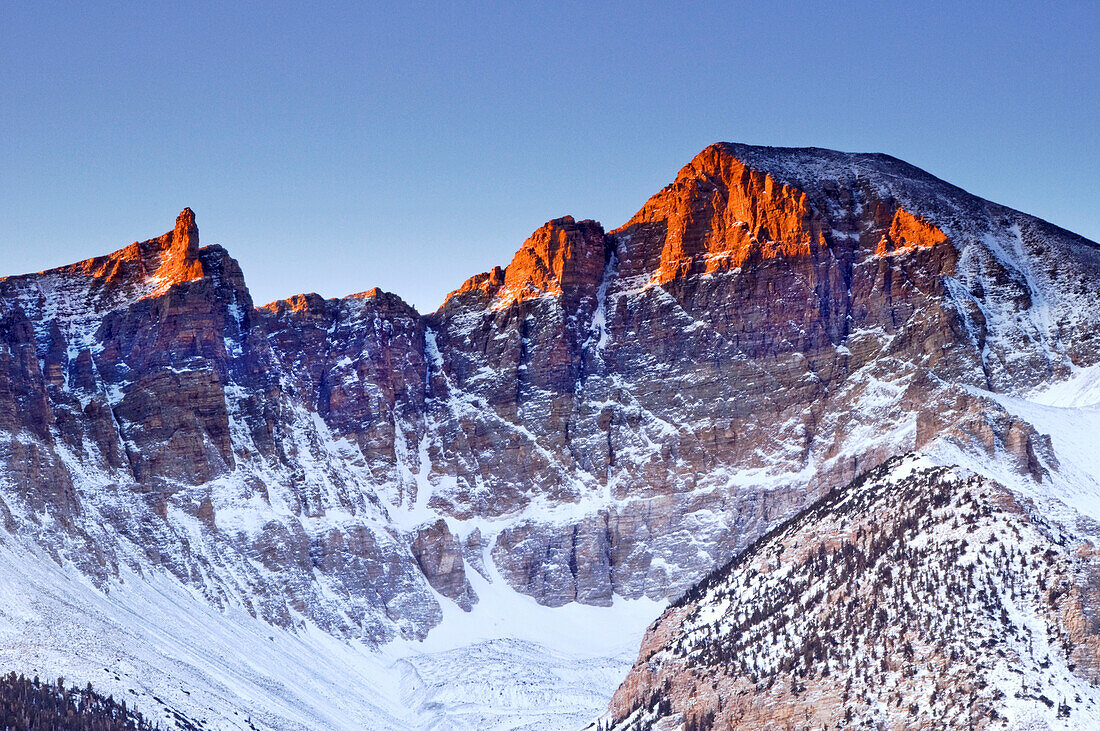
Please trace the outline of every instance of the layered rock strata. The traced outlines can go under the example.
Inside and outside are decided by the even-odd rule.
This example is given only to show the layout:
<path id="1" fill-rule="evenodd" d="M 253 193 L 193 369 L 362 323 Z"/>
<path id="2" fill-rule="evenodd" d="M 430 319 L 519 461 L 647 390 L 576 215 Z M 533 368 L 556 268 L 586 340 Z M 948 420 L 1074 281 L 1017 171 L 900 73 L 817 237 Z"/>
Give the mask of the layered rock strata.
<path id="1" fill-rule="evenodd" d="M 616 597 L 670 598 L 823 493 L 891 456 L 943 439 L 980 454 L 1009 456 L 1019 473 L 1039 482 L 1059 467 L 1042 435 L 982 394 L 1020 394 L 1100 359 L 1100 246 L 1044 222 L 980 199 L 888 156 L 719 144 L 705 149 L 626 224 L 609 232 L 596 222 L 557 218 L 536 231 L 506 268 L 473 277 L 426 316 L 378 289 L 334 301 L 307 294 L 255 308 L 237 263 L 219 246 L 200 247 L 193 214 L 186 209 L 168 234 L 73 266 L 0 280 L 0 518 L 4 526 L 105 583 L 124 565 L 166 570 L 219 604 L 238 605 L 283 626 L 309 620 L 334 633 L 380 643 L 397 636 L 422 637 L 441 619 L 441 602 L 474 605 L 469 568 L 555 607 L 572 601 L 605 606 Z"/>

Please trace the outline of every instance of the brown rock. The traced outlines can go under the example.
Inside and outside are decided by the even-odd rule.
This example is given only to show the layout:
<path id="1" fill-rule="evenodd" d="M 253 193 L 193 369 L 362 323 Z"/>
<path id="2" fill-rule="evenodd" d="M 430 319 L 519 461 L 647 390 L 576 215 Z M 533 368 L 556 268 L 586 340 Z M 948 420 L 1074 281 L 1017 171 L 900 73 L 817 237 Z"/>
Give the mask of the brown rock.
<path id="1" fill-rule="evenodd" d="M 465 575 L 462 546 L 448 528 L 446 521 L 440 519 L 434 523 L 421 527 L 415 534 L 412 544 L 412 553 L 431 586 L 437 591 L 455 602 L 465 611 L 470 612 L 477 598 Z"/>

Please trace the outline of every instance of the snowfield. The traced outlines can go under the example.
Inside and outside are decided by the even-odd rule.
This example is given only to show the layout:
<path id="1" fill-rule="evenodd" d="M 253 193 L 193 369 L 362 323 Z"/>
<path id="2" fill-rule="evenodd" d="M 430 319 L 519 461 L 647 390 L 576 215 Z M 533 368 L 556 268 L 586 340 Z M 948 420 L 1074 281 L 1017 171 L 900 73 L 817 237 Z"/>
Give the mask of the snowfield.
<path id="1" fill-rule="evenodd" d="M 1079 533 L 1100 543 L 1100 366 L 1076 369 L 1071 377 L 1035 392 L 1024 398 L 975 389 L 970 392 L 994 401 L 1010 413 L 1031 424 L 1041 434 L 1049 437 L 1056 463 L 1045 465 L 1049 472 L 1040 484 L 1002 462 L 985 458 L 942 441 L 935 443 L 930 450 L 938 463 L 946 465 L 957 464 L 996 480 L 1018 493 L 1034 500 L 1049 517 L 1076 528 Z"/>
<path id="2" fill-rule="evenodd" d="M 81 685 L 90 681 L 100 692 L 121 698 L 164 725 L 208 729 L 576 729 L 600 713 L 629 668 L 646 625 L 656 617 L 662 606 L 652 601 L 621 601 L 609 609 L 572 605 L 559 609 L 544 608 L 529 598 L 483 580 L 476 587 L 482 601 L 468 615 L 444 598 L 446 620 L 423 643 L 399 642 L 375 651 L 358 642 L 343 642 L 308 624 L 286 632 L 235 608 L 219 610 L 169 576 L 157 573 L 142 577 L 127 571 L 103 593 L 88 582 L 78 570 L 61 567 L 47 556 L 29 550 L 5 533 L 0 537 L 0 668 Z"/>

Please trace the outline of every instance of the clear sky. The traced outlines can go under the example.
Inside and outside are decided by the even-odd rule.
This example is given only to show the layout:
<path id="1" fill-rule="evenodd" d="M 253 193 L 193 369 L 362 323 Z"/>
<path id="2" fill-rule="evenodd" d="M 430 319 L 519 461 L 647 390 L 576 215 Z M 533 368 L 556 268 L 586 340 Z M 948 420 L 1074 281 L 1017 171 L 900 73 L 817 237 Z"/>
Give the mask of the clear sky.
<path id="1" fill-rule="evenodd" d="M 428 312 L 468 276 L 506 262 L 530 232 L 548 219 L 568 214 L 618 226 L 704 146 L 719 140 L 891 153 L 973 192 L 1100 240 L 1100 2 L 985 2 L 439 3 L 59 3 L 11 1 L 0 6 L 0 273 L 18 273 L 69 263 L 165 232 L 184 205 L 195 209 L 203 242 L 223 244 L 240 261 L 257 304 L 308 290 L 335 297 L 380 285 Z"/>

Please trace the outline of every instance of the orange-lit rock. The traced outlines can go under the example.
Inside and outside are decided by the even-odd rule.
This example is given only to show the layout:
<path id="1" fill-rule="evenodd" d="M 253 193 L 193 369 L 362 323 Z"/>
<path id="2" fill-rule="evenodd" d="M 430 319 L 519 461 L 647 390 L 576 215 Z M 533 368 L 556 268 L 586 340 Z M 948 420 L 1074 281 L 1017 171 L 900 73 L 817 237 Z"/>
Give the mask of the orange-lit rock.
<path id="1" fill-rule="evenodd" d="M 884 234 L 876 249 L 876 255 L 883 256 L 893 255 L 921 248 L 928 248 L 947 242 L 947 236 L 936 226 L 917 217 L 899 207 L 895 214 L 888 232 Z"/>
<path id="2" fill-rule="evenodd" d="M 777 181 L 767 173 L 752 169 L 732 155 L 721 145 L 713 145 L 702 152 L 680 171 L 676 181 L 655 196 L 629 221 L 613 233 L 629 235 L 633 246 L 650 247 L 661 246 L 653 281 L 660 284 L 688 276 L 738 268 L 754 260 L 809 257 L 818 249 L 827 245 L 824 238 L 825 222 L 810 206 L 806 193 Z"/>
<path id="3" fill-rule="evenodd" d="M 595 221 L 587 220 L 577 222 L 570 216 L 549 221 L 533 233 L 515 255 L 511 263 L 503 270 L 496 266 L 492 271 L 469 278 L 458 290 L 449 294 L 447 299 L 469 292 L 480 292 L 494 297 L 493 308 L 500 309 L 529 298 L 587 290 L 596 286 L 603 272 L 606 261 L 606 242 L 603 227 Z"/>
<path id="4" fill-rule="evenodd" d="M 194 213 L 186 207 L 178 216 L 173 230 L 153 239 L 134 243 L 113 253 L 88 259 L 77 263 L 37 273 L 36 275 L 75 276 L 88 278 L 95 287 L 125 287 L 135 291 L 143 285 L 150 284 L 154 291 L 161 292 L 175 284 L 202 279 L 204 272 L 199 253 L 199 236 Z M 0 281 L 37 276 L 29 274 L 12 277 L 3 277 Z"/>
<path id="5" fill-rule="evenodd" d="M 446 300 L 468 292 L 479 292 L 483 294 L 494 294 L 504 283 L 504 270 L 497 265 L 489 272 L 477 274 L 466 280 L 462 286 L 448 295 Z"/>

